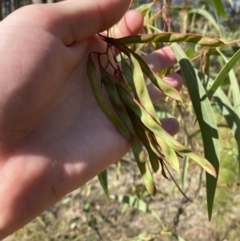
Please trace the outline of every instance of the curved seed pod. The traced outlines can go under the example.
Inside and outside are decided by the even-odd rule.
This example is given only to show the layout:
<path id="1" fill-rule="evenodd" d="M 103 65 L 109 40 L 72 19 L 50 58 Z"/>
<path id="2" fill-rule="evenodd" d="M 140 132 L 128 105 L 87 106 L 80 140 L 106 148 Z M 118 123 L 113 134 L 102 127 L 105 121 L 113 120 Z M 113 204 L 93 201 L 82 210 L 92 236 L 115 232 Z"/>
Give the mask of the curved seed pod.
<path id="1" fill-rule="evenodd" d="M 140 102 L 142 105 L 150 114 L 155 120 L 157 122 L 160 124 L 160 122 L 155 110 L 155 109 L 151 100 L 147 89 L 142 71 L 142 70 L 139 63 L 135 57 L 131 54 L 130 56 L 130 60 L 132 67 L 132 72 L 134 84 L 136 89 L 136 93 L 137 93 L 140 100 Z"/>
<path id="2" fill-rule="evenodd" d="M 154 156 L 154 160 L 153 164 L 151 160 L 151 163 L 152 167 L 155 172 L 159 172 L 158 168 L 162 169 L 161 168 L 159 164 L 159 159 L 163 160 L 164 158 L 164 161 L 166 157 L 163 155 L 165 154 L 160 151 L 160 147 L 159 144 L 156 139 L 155 135 L 146 127 L 136 115 L 132 114 L 131 119 L 133 119 L 136 121 L 136 125 L 134 125 L 134 126 L 139 137 L 143 142 L 144 145 L 148 151 L 148 153 L 154 153 L 155 157 Z M 158 162 L 158 164 L 155 163 L 155 159 L 157 158 Z M 146 141 L 146 145 L 145 143 Z M 150 152 L 149 150 L 150 148 Z"/>
<path id="3" fill-rule="evenodd" d="M 165 161 L 174 169 L 179 173 L 180 169 L 179 171 L 179 161 L 175 151 L 166 144 L 164 140 L 159 137 L 160 136 L 155 135 L 156 137 L 156 139 L 159 145 L 160 146 L 165 157 Z"/>
<path id="4" fill-rule="evenodd" d="M 140 101 L 139 101 L 146 110 L 160 126 L 160 123 L 147 90 L 142 72 L 140 65 L 135 57 L 131 54 L 130 55 L 130 62 L 132 66 L 132 69 L 133 83 L 135 87 L 136 93 Z M 167 162 L 178 172 L 179 172 L 179 161 L 176 154 L 174 150 L 171 149 L 160 137 L 156 136 L 156 139 L 158 143 L 161 148 Z"/>
<path id="5" fill-rule="evenodd" d="M 161 174 L 165 179 L 170 180 L 170 179 L 167 175 L 165 170 L 165 166 L 164 161 L 163 159 L 159 159 L 159 161 L 161 168 L 161 173 L 158 173 L 159 177 L 161 177 Z"/>
<path id="6" fill-rule="evenodd" d="M 140 66 L 134 56 L 130 54 L 130 58 L 131 68 L 129 65 L 122 57 L 122 67 L 125 77 L 127 81 L 134 93 L 136 97 L 143 106 L 154 118 L 160 125 L 158 118 L 150 98 L 146 87 L 145 82 Z M 158 154 L 160 152 L 153 151 L 151 146 L 149 140 L 141 126 L 141 122 L 138 122 L 134 115 L 131 115 L 129 121 L 125 125 L 132 128 L 134 128 L 144 145 L 147 150 L 153 171 L 155 172 L 159 169 L 159 165 L 158 158 L 163 156 Z M 113 78 L 109 75 L 103 69 L 101 72 L 104 80 L 104 76 L 108 75 L 108 78 Z M 113 101 L 117 98 L 117 93 L 112 97 L 114 107 L 118 103 L 114 103 Z M 133 127 L 130 124 L 132 120 L 133 124 Z M 119 116 L 123 121 L 123 116 Z M 130 114 L 129 112 L 128 110 L 128 114 Z M 111 90 L 108 91 L 111 92 Z M 111 101 L 111 96 L 110 99 Z M 131 134 L 131 129 L 130 132 Z"/>
<path id="7" fill-rule="evenodd" d="M 173 99 L 180 101 L 182 101 L 178 91 L 174 88 L 168 84 L 163 80 L 156 74 L 152 71 L 142 58 L 133 51 L 123 45 L 120 45 L 116 46 L 119 50 L 123 52 L 128 56 L 132 55 L 137 61 L 139 64 L 143 73 L 147 76 L 152 83 L 157 87 L 167 96 L 168 96 Z"/>
<path id="8" fill-rule="evenodd" d="M 116 128 L 120 133 L 123 136 L 127 139 L 130 140 L 130 136 L 129 132 L 127 128 L 123 123 L 111 110 L 108 103 L 104 97 L 102 92 L 100 84 L 97 79 L 98 79 L 97 76 L 95 66 L 93 61 L 91 57 L 91 55 L 89 55 L 87 65 L 87 72 L 88 76 L 92 89 L 94 95 L 100 107 L 105 114 L 112 122 Z"/>
<path id="9" fill-rule="evenodd" d="M 152 116 L 160 125 L 160 123 L 154 107 L 151 100 L 146 86 L 145 81 L 140 64 L 139 63 L 134 56 L 130 53 L 129 54 L 128 56 L 130 59 L 131 68 L 123 58 L 122 61 L 122 66 L 123 72 L 129 85 L 130 85 L 135 95 L 135 96 L 142 105 Z"/>
<path id="10" fill-rule="evenodd" d="M 193 152 L 193 151 L 186 147 L 181 144 L 176 140 L 169 134 L 160 126 L 158 124 L 144 108 L 128 93 L 122 85 L 117 82 L 114 82 L 115 85 L 120 96 L 124 103 L 130 107 L 139 117 L 144 125 L 150 130 L 164 140 L 167 145 L 175 151 L 183 154 L 189 157 L 199 164 L 201 166 L 210 174 L 215 177 L 216 177 L 216 172 L 211 163 L 210 163 L 203 157 Z"/>
<path id="11" fill-rule="evenodd" d="M 133 123 L 134 128 L 140 140 L 141 140 L 147 151 L 149 156 L 149 160 L 151 164 L 151 166 L 154 172 L 157 173 L 159 170 L 159 163 L 158 159 L 162 157 L 162 156 L 158 151 L 157 153 L 156 149 L 151 142 L 146 133 L 146 131 L 142 124 L 135 114 L 134 114 L 131 109 L 129 110 L 127 110 L 131 119 Z M 131 110 L 131 113 L 128 112 L 130 112 Z"/>
<path id="12" fill-rule="evenodd" d="M 144 151 L 138 138 L 133 127 L 131 120 L 128 115 L 116 90 L 113 84 L 112 85 L 113 78 L 112 76 L 108 74 L 105 70 L 101 68 L 102 82 L 104 85 L 108 94 L 110 100 L 114 107 L 116 112 L 121 119 L 128 128 L 130 134 L 131 140 L 131 145 L 133 153 L 140 171 L 144 181 L 146 187 L 148 191 L 151 195 L 155 195 L 156 193 L 156 188 L 154 184 L 154 183 Z"/>
<path id="13" fill-rule="evenodd" d="M 164 155 L 160 149 L 160 147 L 153 132 L 152 132 L 142 123 L 140 119 L 139 118 L 139 122 L 141 122 L 141 125 L 144 130 L 147 137 L 149 141 L 150 145 L 152 149 L 157 155 L 158 157 L 163 159 L 165 158 Z"/>
<path id="14" fill-rule="evenodd" d="M 171 32 L 161 32 L 163 33 L 151 34 L 146 34 L 130 36 L 125 37 L 116 39 L 115 38 L 111 38 L 104 36 L 101 35 L 101 38 L 108 43 L 113 45 L 120 44 L 127 44 L 142 43 L 171 42 L 169 43 L 176 42 L 186 42 L 193 43 L 199 45 L 213 47 L 222 47 L 225 45 L 224 41 L 216 38 L 207 37 L 202 35 L 194 34 L 177 33 Z"/>
<path id="15" fill-rule="evenodd" d="M 161 138 L 157 136 L 153 133 L 145 126 L 141 122 L 141 125 L 144 131 L 151 149 L 155 154 L 158 158 L 158 160 L 159 164 L 157 165 L 154 163 L 155 166 L 160 166 L 157 172 L 158 174 L 160 169 L 161 171 L 159 172 L 163 172 L 164 171 L 164 167 L 162 166 L 161 162 L 165 161 L 166 162 L 174 169 L 178 172 L 179 172 L 179 161 L 176 154 L 173 149 L 170 148 Z M 137 121 L 140 122 L 140 120 Z M 161 150 L 161 151 L 159 150 L 160 148 Z M 164 178 L 166 175 L 164 176 L 163 174 Z"/>

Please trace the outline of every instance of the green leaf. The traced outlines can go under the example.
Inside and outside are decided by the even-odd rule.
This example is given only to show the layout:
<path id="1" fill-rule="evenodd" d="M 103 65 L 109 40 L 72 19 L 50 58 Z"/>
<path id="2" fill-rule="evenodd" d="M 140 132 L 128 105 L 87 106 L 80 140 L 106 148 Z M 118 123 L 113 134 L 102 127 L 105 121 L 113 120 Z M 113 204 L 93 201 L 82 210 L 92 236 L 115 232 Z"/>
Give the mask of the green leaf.
<path id="1" fill-rule="evenodd" d="M 214 167 L 218 175 L 219 167 L 219 146 L 218 133 L 212 108 L 208 98 L 204 89 L 201 82 L 187 57 L 181 48 L 176 44 L 172 44 L 171 46 L 180 65 L 182 71 L 182 75 L 187 86 L 190 97 L 195 111 L 200 128 L 202 136 L 204 148 L 205 157 L 209 160 Z M 207 173 L 207 192 L 208 212 L 209 220 L 211 219 L 213 206 L 216 187 L 217 182 L 217 178 L 214 178 Z"/>
<path id="2" fill-rule="evenodd" d="M 106 194 L 107 197 L 109 197 L 108 184 L 108 176 L 107 169 L 105 169 L 105 170 L 98 174 L 98 178 L 101 185 L 103 189 L 105 194 Z"/>
<path id="3" fill-rule="evenodd" d="M 193 201 L 189 198 L 187 196 L 184 192 L 180 187 L 174 178 L 171 173 L 168 169 L 166 165 L 165 166 L 167 171 L 174 183 L 183 196 L 189 201 L 191 202 Z"/>
<path id="4" fill-rule="evenodd" d="M 229 99 L 221 88 L 220 86 L 216 91 L 213 96 L 215 101 L 219 107 L 220 112 L 224 117 L 228 125 L 228 126 L 236 140 L 238 148 L 238 152 L 239 170 L 240 172 L 240 116 L 236 111 L 236 110 L 232 105 Z M 213 82 L 213 80 L 207 76 L 199 72 L 198 71 L 198 76 L 204 85 L 206 89 L 209 89 Z"/>
<path id="5" fill-rule="evenodd" d="M 211 87 L 208 92 L 208 97 L 210 98 L 212 97 L 214 93 L 217 89 L 222 83 L 228 75 L 229 73 L 240 58 L 240 50 L 238 50 L 225 65 L 221 70 L 215 79 L 212 86 Z M 234 87 L 238 88 L 236 89 L 238 90 L 237 95 L 235 95 L 237 103 L 239 103 L 240 104 L 239 88 L 238 85 Z M 240 110 L 240 107 L 239 108 Z"/>
<path id="6" fill-rule="evenodd" d="M 236 113 L 233 108 L 230 107 L 228 101 L 227 103 L 227 97 L 225 96 L 226 98 L 224 98 L 222 94 L 224 93 L 223 90 L 220 94 L 219 91 L 219 89 L 215 92 L 214 97 L 214 98 L 219 107 L 220 111 L 220 113 L 224 116 L 229 128 L 231 131 L 236 141 L 238 150 L 238 154 L 239 170 L 240 173 L 240 118 Z"/>
<path id="7" fill-rule="evenodd" d="M 230 80 L 232 93 L 233 97 L 233 102 L 235 111 L 237 115 L 240 119 L 240 92 L 239 83 L 237 78 L 234 72 L 232 64 L 233 65 L 237 64 L 235 63 L 234 62 L 240 60 L 240 48 L 229 61 L 226 56 L 219 50 L 218 51 L 227 65 L 228 63 L 229 65 L 230 61 L 233 61 L 233 63 L 230 64 L 229 69 L 231 66 L 231 68 L 228 75 Z M 237 58 L 236 56 L 238 56 L 238 60 Z"/>

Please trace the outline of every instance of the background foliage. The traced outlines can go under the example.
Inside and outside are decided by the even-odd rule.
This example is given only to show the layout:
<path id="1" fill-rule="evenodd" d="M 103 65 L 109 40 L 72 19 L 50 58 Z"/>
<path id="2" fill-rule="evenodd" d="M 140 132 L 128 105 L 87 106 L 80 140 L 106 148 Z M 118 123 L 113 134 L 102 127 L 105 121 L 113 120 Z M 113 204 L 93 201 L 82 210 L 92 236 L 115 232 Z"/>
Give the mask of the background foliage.
<path id="1" fill-rule="evenodd" d="M 211 105 L 217 125 L 220 145 L 220 165 L 212 222 L 208 223 L 206 203 L 206 181 L 205 174 L 201 168 L 186 158 L 181 161 L 181 173 L 172 173 L 178 184 L 192 201 L 192 203 L 182 195 L 173 183 L 163 179 L 157 179 L 158 195 L 153 198 L 146 193 L 142 181 L 131 152 L 126 155 L 122 160 L 108 169 L 108 190 L 111 198 L 106 197 L 97 179 L 93 179 L 83 187 L 68 195 L 62 200 L 25 227 L 11 236 L 8 240 L 161 240 L 207 240 L 211 241 L 238 240 L 240 235 L 239 218 L 240 198 L 239 189 L 240 112 L 240 99 L 239 85 L 240 81 L 239 50 L 240 45 L 238 41 L 219 49 L 202 47 L 187 43 L 179 44 L 191 62 L 206 91 L 211 88 L 213 79 L 217 83 L 216 90 L 211 101 Z M 167 0 L 157 1 L 153 5 L 151 1 L 139 0 L 133 2 L 133 8 L 138 8 L 143 14 L 145 18 L 144 33 L 155 33 L 162 30 L 185 33 L 197 33 L 220 38 L 227 42 L 240 39 L 240 0 L 211 0 L 199 1 L 175 0 L 171 1 Z M 183 103 L 169 99 L 155 105 L 160 118 L 176 116 L 181 125 L 181 130 L 176 138 L 200 153 L 204 153 L 202 137 L 186 85 L 181 92 Z M 16 9 L 31 2 L 27 0 L 1 0 L 1 20 Z M 164 45 L 161 43 L 133 45 L 130 47 L 140 54 L 145 54 Z M 173 71 L 180 71 L 177 64 L 174 68 L 164 70 L 161 74 L 166 74 Z M 32 1 L 37 4 L 42 1 Z"/>

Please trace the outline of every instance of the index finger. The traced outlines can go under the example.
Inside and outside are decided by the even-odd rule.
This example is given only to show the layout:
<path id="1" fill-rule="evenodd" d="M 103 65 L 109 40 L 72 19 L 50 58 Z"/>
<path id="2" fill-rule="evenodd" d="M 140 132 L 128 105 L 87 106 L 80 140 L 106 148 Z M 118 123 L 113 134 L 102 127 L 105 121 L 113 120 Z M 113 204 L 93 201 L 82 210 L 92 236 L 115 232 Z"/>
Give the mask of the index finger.
<path id="1" fill-rule="evenodd" d="M 166 46 L 162 48 L 154 51 L 152 53 L 148 54 L 143 57 L 144 60 L 148 65 L 151 69 L 152 71 L 156 72 L 163 69 L 171 66 L 177 63 L 176 57 L 175 56 L 170 46 Z"/>

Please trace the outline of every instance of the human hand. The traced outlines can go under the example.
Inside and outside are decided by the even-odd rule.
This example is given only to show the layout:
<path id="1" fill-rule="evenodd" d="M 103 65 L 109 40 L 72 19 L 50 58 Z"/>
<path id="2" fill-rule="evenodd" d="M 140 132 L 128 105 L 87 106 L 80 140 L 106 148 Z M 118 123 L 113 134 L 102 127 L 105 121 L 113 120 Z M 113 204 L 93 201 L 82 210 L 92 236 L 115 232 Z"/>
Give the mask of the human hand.
<path id="1" fill-rule="evenodd" d="M 107 47 L 95 34 L 109 28 L 119 20 L 127 10 L 130 0 L 116 0 L 84 1 L 68 0 L 70 1 L 47 5 L 33 5 L 22 8 L 9 16 L 0 23 L 0 55 L 5 57 L 0 59 L 0 178 L 0 239 L 4 238 L 34 218 L 71 191 L 82 185 L 114 162 L 120 159 L 129 149 L 130 145 L 117 131 L 98 106 L 93 95 L 87 76 L 86 69 L 88 54 L 93 51 L 102 52 Z M 128 11 L 118 24 L 115 30 L 115 38 L 138 33 L 142 27 L 142 17 L 137 11 Z M 170 47 L 166 47 L 146 56 L 145 60 L 155 72 L 176 62 Z M 178 124 L 174 119 L 162 120 L 164 128 L 173 135 L 178 131 Z M 180 76 L 174 74 L 164 79 L 178 90 L 182 84 Z M 163 98 L 163 94 L 151 85 L 148 89 L 153 100 Z"/>

